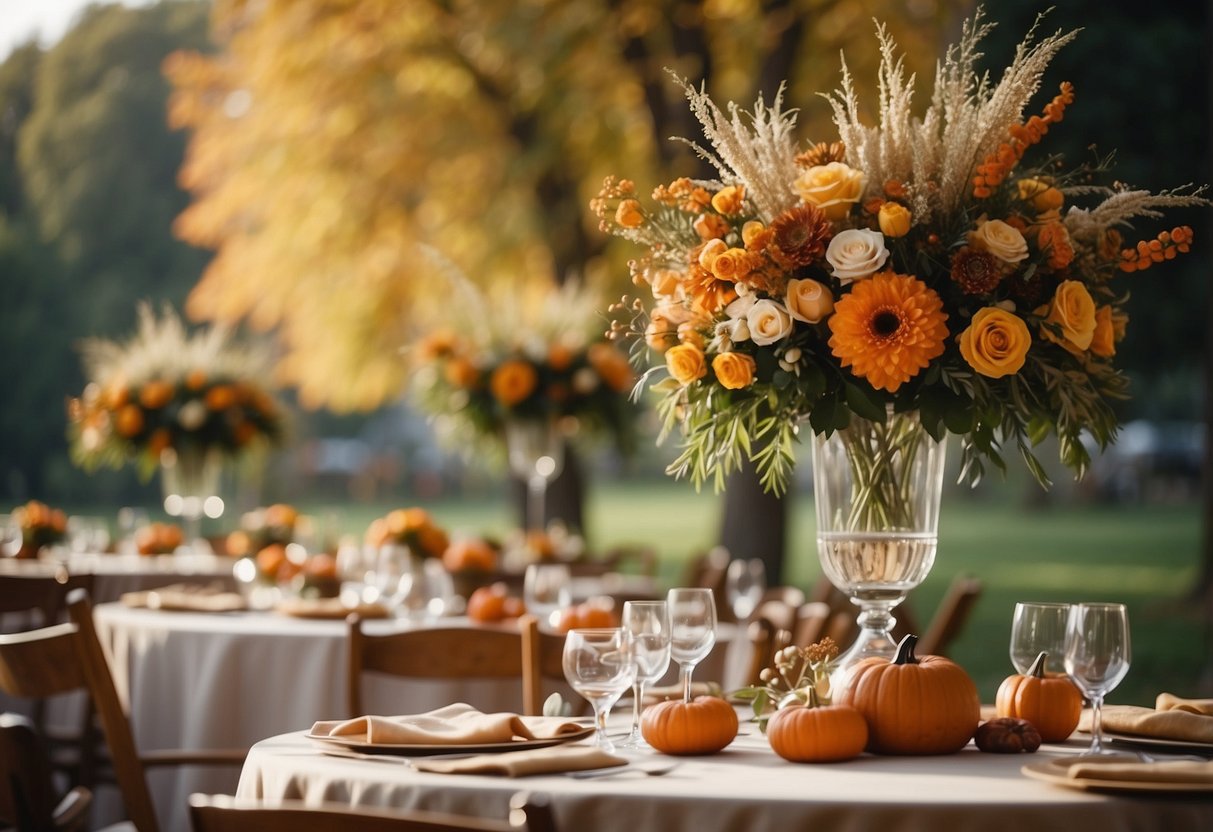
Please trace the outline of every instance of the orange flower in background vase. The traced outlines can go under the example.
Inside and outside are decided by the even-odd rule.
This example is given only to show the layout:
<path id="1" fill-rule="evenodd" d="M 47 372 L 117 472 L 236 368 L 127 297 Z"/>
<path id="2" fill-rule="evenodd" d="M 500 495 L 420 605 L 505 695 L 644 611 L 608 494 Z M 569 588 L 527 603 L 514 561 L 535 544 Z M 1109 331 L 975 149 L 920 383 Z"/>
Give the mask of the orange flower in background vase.
<path id="1" fill-rule="evenodd" d="M 1085 351 L 1090 345 L 1096 328 L 1096 313 L 1094 301 L 1084 284 L 1075 280 L 1067 280 L 1060 284 L 1049 307 L 1042 333 L 1048 339 L 1068 349 L 1072 347 Z"/>
<path id="2" fill-rule="evenodd" d="M 612 390 L 621 391 L 627 390 L 631 386 L 633 378 L 631 367 L 625 355 L 613 346 L 603 343 L 598 343 L 590 346 L 587 353 L 587 357 L 590 364 Z"/>
<path id="3" fill-rule="evenodd" d="M 518 359 L 504 361 L 495 369 L 490 378 L 490 389 L 495 398 L 502 404 L 508 407 L 516 405 L 527 398 L 535 390 L 538 378 L 535 368 L 528 362 Z"/>

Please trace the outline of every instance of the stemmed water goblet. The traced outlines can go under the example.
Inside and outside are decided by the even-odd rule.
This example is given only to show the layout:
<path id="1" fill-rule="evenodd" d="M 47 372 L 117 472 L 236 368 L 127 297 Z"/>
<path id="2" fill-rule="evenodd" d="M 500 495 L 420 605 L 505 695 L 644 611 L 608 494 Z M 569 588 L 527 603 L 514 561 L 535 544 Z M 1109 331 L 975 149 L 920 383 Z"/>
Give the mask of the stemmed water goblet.
<path id="1" fill-rule="evenodd" d="M 1071 605 L 1064 603 L 1018 602 L 1015 607 L 1010 638 L 1010 658 L 1018 673 L 1027 675 L 1041 651 L 1047 654 L 1044 669 L 1047 674 L 1063 675 L 1065 671 L 1064 663 L 1067 625 Z"/>
<path id="2" fill-rule="evenodd" d="M 691 701 L 691 685 L 693 671 L 697 664 L 708 655 L 714 645 L 717 616 L 714 596 L 711 589 L 699 588 L 673 588 L 668 591 L 667 598 L 671 637 L 671 656 L 679 665 L 684 701 Z"/>
<path id="3" fill-rule="evenodd" d="M 527 482 L 527 523 L 529 531 L 543 531 L 545 527 L 545 500 L 547 485 L 562 471 L 564 458 L 562 438 L 556 420 L 540 419 L 532 420 L 520 419 L 507 422 L 504 427 L 510 471 Z"/>
<path id="4" fill-rule="evenodd" d="M 621 628 L 604 629 L 572 629 L 566 636 L 562 659 L 565 677 L 575 691 L 589 701 L 594 711 L 597 746 L 606 751 L 614 751 L 614 746 L 606 733 L 606 722 L 611 707 L 631 685 L 635 674 L 630 641 L 627 632 Z"/>
<path id="5" fill-rule="evenodd" d="M 524 576 L 523 591 L 524 600 L 527 610 L 537 616 L 541 622 L 550 624 L 554 613 L 571 605 L 570 572 L 568 566 L 563 564 L 537 563 L 528 565 Z"/>
<path id="6" fill-rule="evenodd" d="M 745 621 L 756 609 L 766 588 L 765 566 L 762 560 L 755 558 L 750 559 L 737 559 L 730 562 L 726 572 L 726 595 L 737 621 Z"/>
<path id="7" fill-rule="evenodd" d="M 668 668 L 671 656 L 671 637 L 668 604 L 664 601 L 627 601 L 623 606 L 622 627 L 630 636 L 635 673 L 633 685 L 633 718 L 630 734 L 619 744 L 625 747 L 642 748 L 646 746 L 640 730 L 640 722 L 645 685 L 655 682 L 663 676 Z"/>
<path id="8" fill-rule="evenodd" d="M 1127 673 L 1131 659 L 1130 635 L 1126 608 L 1123 604 L 1107 603 L 1080 603 L 1071 608 L 1067 623 L 1064 661 L 1066 672 L 1092 704 L 1092 741 L 1087 755 L 1105 754 L 1102 735 L 1102 706 L 1105 695 L 1116 687 Z"/>

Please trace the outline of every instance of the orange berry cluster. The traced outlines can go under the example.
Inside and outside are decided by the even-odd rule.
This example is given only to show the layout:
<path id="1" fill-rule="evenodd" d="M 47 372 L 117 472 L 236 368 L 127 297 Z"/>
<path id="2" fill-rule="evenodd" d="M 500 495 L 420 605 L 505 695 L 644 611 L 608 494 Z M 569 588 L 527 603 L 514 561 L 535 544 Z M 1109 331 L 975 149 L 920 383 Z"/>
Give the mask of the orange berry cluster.
<path id="1" fill-rule="evenodd" d="M 1125 272 L 1132 272 L 1144 270 L 1157 263 L 1172 259 L 1179 253 L 1188 253 L 1193 237 L 1193 232 L 1190 226 L 1179 226 L 1169 232 L 1163 231 L 1153 240 L 1138 242 L 1135 248 L 1121 250 L 1119 268 Z"/>
<path id="2" fill-rule="evenodd" d="M 1019 162 L 1027 148 L 1039 142 L 1047 132 L 1049 125 L 1062 120 L 1066 106 L 1074 101 L 1073 85 L 1064 81 L 1060 86 L 1060 93 L 1043 109 L 1044 116 L 1033 116 L 1024 124 L 1010 127 L 1010 141 L 1001 144 L 996 151 L 977 167 L 973 182 L 973 194 L 976 199 L 988 198 Z"/>

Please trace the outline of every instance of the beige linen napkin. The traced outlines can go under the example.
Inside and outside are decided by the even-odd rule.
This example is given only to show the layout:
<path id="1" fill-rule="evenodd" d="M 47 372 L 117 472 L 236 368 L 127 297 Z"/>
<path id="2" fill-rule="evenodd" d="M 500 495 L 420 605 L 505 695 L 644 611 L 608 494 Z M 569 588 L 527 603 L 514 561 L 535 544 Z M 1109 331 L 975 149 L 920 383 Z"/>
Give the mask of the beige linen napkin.
<path id="1" fill-rule="evenodd" d="M 1201 762 L 1179 760 L 1149 763 L 1141 762 L 1102 763 L 1098 762 L 1076 762 L 1068 768 L 1067 776 L 1073 779 L 1085 779 L 1186 784 L 1188 783 L 1213 785 L 1213 761 Z"/>
<path id="2" fill-rule="evenodd" d="M 1167 739 L 1191 742 L 1213 743 L 1213 718 L 1181 710 L 1170 710 L 1162 711 L 1136 706 L 1104 706 L 1102 724 L 1107 731 L 1157 739 Z M 1079 730 L 1091 731 L 1091 711 L 1084 710 L 1079 725 Z"/>
<path id="3" fill-rule="evenodd" d="M 626 765 L 628 760 L 610 754 L 594 746 L 564 745 L 549 748 L 494 754 L 486 754 L 453 760 L 413 760 L 413 767 L 420 771 L 453 774 L 491 774 L 512 777 L 588 770 Z"/>
<path id="4" fill-rule="evenodd" d="M 247 609 L 247 603 L 242 595 L 224 590 L 221 584 L 196 585 L 184 584 L 174 584 L 151 590 L 124 593 L 119 599 L 126 607 L 198 612 L 221 612 L 238 611 Z"/>
<path id="5" fill-rule="evenodd" d="M 397 744 L 460 745 L 509 742 L 518 739 L 547 739 L 583 732 L 587 726 L 563 718 L 522 716 L 507 712 L 486 714 L 464 703 L 457 703 L 425 713 L 390 717 L 370 715 L 342 721 L 320 721 L 315 723 L 311 732 L 313 736 L 341 737 L 371 743 Z"/>
<path id="6" fill-rule="evenodd" d="M 1156 709 L 1160 711 L 1175 710 L 1185 711 L 1208 716 L 1213 716 L 1213 699 L 1189 699 L 1176 696 L 1166 692 L 1159 694 L 1156 700 Z"/>

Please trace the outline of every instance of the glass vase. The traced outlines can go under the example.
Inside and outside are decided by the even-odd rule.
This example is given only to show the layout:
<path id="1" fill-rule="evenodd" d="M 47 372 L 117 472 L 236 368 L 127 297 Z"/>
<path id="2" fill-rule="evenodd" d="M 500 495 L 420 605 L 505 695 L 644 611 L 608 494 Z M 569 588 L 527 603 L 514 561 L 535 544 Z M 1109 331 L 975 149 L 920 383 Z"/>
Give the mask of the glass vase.
<path id="1" fill-rule="evenodd" d="M 892 658 L 897 645 L 890 632 L 896 622 L 892 612 L 925 578 L 934 564 L 945 451 L 945 443 L 932 439 L 921 426 L 916 412 L 889 413 L 883 423 L 852 416 L 850 426 L 829 436 L 813 436 L 813 467 L 819 559 L 825 576 L 858 607 L 859 636 L 838 661 L 842 671 L 864 658 L 875 656 Z"/>
<path id="2" fill-rule="evenodd" d="M 546 515 L 545 500 L 548 484 L 561 472 L 564 462 L 563 436 L 555 419 L 517 419 L 506 422 L 505 429 L 508 461 L 511 472 L 527 482 L 527 531 L 542 532 L 546 529 Z"/>
<path id="3" fill-rule="evenodd" d="M 182 518 L 185 543 L 184 548 L 191 554 L 203 554 L 211 552 L 211 547 L 201 535 L 201 518 L 205 515 L 218 518 L 222 513 L 222 501 L 218 496 L 220 479 L 223 467 L 223 455 L 218 448 L 189 448 L 167 449 L 160 455 L 161 479 L 165 510 L 168 515 Z"/>

